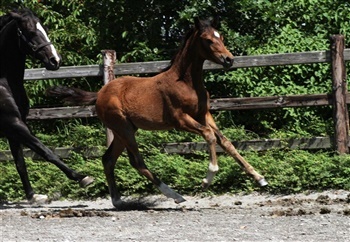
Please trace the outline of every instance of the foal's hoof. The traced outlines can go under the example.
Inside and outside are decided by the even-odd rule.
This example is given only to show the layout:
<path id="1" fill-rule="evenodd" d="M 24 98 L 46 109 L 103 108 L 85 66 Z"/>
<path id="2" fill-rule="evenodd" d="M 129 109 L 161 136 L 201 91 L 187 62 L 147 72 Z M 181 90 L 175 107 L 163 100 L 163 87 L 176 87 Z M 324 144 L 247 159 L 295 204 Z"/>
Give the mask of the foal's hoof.
<path id="1" fill-rule="evenodd" d="M 115 209 L 120 210 L 124 210 L 126 209 L 128 205 L 127 206 L 127 202 L 123 201 L 120 199 L 115 201 L 113 200 L 112 199 L 112 203 Z"/>
<path id="2" fill-rule="evenodd" d="M 202 188 L 203 190 L 207 190 L 210 185 L 210 184 L 206 178 L 205 177 L 202 181 Z"/>
<path id="3" fill-rule="evenodd" d="M 186 201 L 180 194 L 179 197 L 175 198 L 174 200 L 176 204 L 178 204 Z"/>
<path id="4" fill-rule="evenodd" d="M 258 181 L 258 182 L 261 187 L 267 186 L 268 184 L 268 182 L 263 178 Z"/>
<path id="5" fill-rule="evenodd" d="M 48 203 L 49 200 L 47 195 L 35 194 L 34 194 L 32 198 L 29 201 L 30 204 L 33 204 L 38 205 Z"/>
<path id="6" fill-rule="evenodd" d="M 84 188 L 88 186 L 94 182 L 94 179 L 91 177 L 87 176 L 85 177 L 81 180 L 79 181 L 80 187 Z"/>

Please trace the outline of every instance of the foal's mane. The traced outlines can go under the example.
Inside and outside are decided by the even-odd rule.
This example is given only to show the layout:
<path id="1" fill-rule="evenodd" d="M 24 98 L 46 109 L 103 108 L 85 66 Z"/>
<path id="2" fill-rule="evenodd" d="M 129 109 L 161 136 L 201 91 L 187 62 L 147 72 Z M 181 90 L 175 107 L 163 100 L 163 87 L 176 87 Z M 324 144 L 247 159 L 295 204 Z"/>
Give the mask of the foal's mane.
<path id="1" fill-rule="evenodd" d="M 174 61 L 179 53 L 181 53 L 186 45 L 187 42 L 194 33 L 196 29 L 196 27 L 192 27 L 186 34 L 183 39 L 182 42 L 182 43 L 179 49 L 176 53 L 172 58 L 169 65 L 160 72 L 164 72 L 170 69 L 174 62 Z M 205 21 L 201 21 L 201 26 L 200 31 L 203 32 L 208 28 L 211 27 L 211 21 L 207 20 L 203 20 Z"/>
<path id="2" fill-rule="evenodd" d="M 170 69 L 173 64 L 175 59 L 179 53 L 183 50 L 186 44 L 186 43 L 188 40 L 192 35 L 195 31 L 195 28 L 194 27 L 190 29 L 185 36 L 182 41 L 182 43 L 180 47 L 173 57 L 172 58 L 169 65 L 160 71 L 163 72 L 164 72 Z"/>

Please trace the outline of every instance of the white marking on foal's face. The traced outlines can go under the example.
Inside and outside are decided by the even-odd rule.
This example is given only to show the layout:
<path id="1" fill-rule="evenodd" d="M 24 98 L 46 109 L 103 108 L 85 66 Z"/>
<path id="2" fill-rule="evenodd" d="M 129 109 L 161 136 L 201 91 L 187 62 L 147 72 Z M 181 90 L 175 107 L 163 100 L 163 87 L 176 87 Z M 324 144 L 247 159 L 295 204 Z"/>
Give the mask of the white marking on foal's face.
<path id="1" fill-rule="evenodd" d="M 44 36 L 47 42 L 51 42 L 46 32 L 42 26 L 39 22 L 37 22 L 36 27 Z M 60 58 L 54 46 L 52 45 L 54 44 L 50 44 L 51 50 L 58 64 L 60 62 Z"/>
<path id="2" fill-rule="evenodd" d="M 214 31 L 214 36 L 218 38 L 220 38 L 220 34 L 216 31 Z"/>

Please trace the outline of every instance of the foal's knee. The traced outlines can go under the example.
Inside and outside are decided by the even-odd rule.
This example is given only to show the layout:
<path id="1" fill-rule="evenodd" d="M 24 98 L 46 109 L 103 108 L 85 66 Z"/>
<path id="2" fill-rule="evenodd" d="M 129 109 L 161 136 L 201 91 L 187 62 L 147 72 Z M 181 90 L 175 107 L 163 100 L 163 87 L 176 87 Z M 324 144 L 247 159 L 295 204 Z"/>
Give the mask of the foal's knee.
<path id="1" fill-rule="evenodd" d="M 217 139 L 214 133 L 211 129 L 212 128 L 207 127 L 209 128 L 206 128 L 203 132 L 203 136 L 205 140 L 206 140 L 208 144 L 216 144 L 217 140 Z"/>

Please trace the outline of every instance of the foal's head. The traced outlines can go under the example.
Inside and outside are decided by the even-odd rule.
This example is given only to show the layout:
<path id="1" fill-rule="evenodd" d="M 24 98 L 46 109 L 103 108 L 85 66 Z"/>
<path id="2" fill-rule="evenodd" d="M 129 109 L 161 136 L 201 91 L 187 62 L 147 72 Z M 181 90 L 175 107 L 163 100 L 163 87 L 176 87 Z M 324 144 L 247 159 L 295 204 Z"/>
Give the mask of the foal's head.
<path id="1" fill-rule="evenodd" d="M 28 9 L 23 9 L 21 10 L 15 10 L 9 13 L 12 19 L 16 22 L 17 26 L 17 33 L 20 39 L 20 48 L 27 54 L 29 54 L 43 62 L 47 70 L 56 70 L 60 67 L 61 59 L 55 48 L 50 41 L 47 34 L 45 30 L 41 24 L 39 19 Z"/>
<path id="2" fill-rule="evenodd" d="M 228 68 L 232 66 L 234 57 L 230 51 L 228 51 L 223 42 L 223 36 L 215 29 L 215 25 L 214 21 L 205 20 L 205 21 L 197 19 L 196 17 L 195 22 L 195 27 L 199 34 L 200 48 L 200 54 L 203 58 L 214 62 L 218 64 L 221 64 L 224 68 Z"/>

